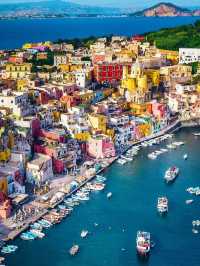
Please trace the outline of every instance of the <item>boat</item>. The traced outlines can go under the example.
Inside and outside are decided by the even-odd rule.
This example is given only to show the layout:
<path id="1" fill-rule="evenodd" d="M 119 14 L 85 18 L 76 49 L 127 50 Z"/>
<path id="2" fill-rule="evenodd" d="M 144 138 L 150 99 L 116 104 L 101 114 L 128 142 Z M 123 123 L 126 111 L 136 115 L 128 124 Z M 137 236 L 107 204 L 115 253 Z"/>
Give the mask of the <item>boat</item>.
<path id="1" fill-rule="evenodd" d="M 31 229 L 30 231 L 34 236 L 35 234 L 38 238 L 42 238 L 46 235 L 44 233 L 40 231 L 35 229 Z"/>
<path id="2" fill-rule="evenodd" d="M 190 204 L 195 200 L 191 199 L 188 199 L 190 200 L 186 200 L 185 202 L 186 204 Z"/>
<path id="3" fill-rule="evenodd" d="M 4 246 L 1 250 L 1 251 L 3 254 L 7 254 L 14 253 L 18 248 L 18 246 L 14 245 L 6 245 L 8 246 Z"/>
<path id="4" fill-rule="evenodd" d="M 112 192 L 108 192 L 107 194 L 107 198 L 111 198 L 112 196 Z"/>
<path id="5" fill-rule="evenodd" d="M 129 156 L 125 156 L 121 155 L 121 158 L 129 162 L 134 161 L 132 160 L 134 159 Z"/>
<path id="6" fill-rule="evenodd" d="M 94 184 L 90 184 L 89 188 L 92 190 L 96 191 L 100 191 L 104 189 L 105 188 L 105 184 L 103 183 L 92 183 Z"/>
<path id="7" fill-rule="evenodd" d="M 71 256 L 74 256 L 78 253 L 79 249 L 79 245 L 74 245 L 70 248 L 69 252 Z"/>
<path id="8" fill-rule="evenodd" d="M 150 233 L 148 232 L 142 231 L 138 231 L 137 233 L 136 242 L 136 246 L 137 252 L 141 255 L 148 255 L 150 251 L 151 247 L 150 238 Z"/>
<path id="9" fill-rule="evenodd" d="M 125 160 L 120 158 L 117 160 L 117 164 L 118 163 L 122 165 L 126 164 L 128 162 Z"/>
<path id="10" fill-rule="evenodd" d="M 80 236 L 81 234 L 81 238 L 86 238 L 89 232 L 86 230 L 82 230 Z"/>
<path id="11" fill-rule="evenodd" d="M 196 132 L 198 133 L 193 133 L 194 136 L 200 136 L 200 132 Z"/>
<path id="12" fill-rule="evenodd" d="M 183 159 L 186 160 L 187 160 L 188 156 L 187 154 L 184 154 Z"/>
<path id="13" fill-rule="evenodd" d="M 158 199 L 157 208 L 158 212 L 162 214 L 163 213 L 169 212 L 168 211 L 168 201 L 167 197 L 159 197 Z"/>
<path id="14" fill-rule="evenodd" d="M 192 231 L 194 234 L 198 234 L 200 232 L 198 230 L 193 228 Z"/>
<path id="15" fill-rule="evenodd" d="M 32 232 L 24 232 L 26 233 L 22 233 L 20 236 L 21 239 L 24 240 L 34 240 L 36 237 L 36 235 L 31 233 Z"/>
<path id="16" fill-rule="evenodd" d="M 178 176 L 179 172 L 179 168 L 178 168 L 174 166 L 172 167 L 170 167 L 165 173 L 164 179 L 165 179 L 167 183 L 172 181 Z"/>
<path id="17" fill-rule="evenodd" d="M 31 229 L 42 230 L 43 229 L 42 225 L 36 222 L 35 223 L 30 225 Z"/>
<path id="18" fill-rule="evenodd" d="M 153 160 L 157 158 L 157 155 L 153 152 L 154 153 L 149 153 L 148 156 L 149 159 L 153 159 Z"/>

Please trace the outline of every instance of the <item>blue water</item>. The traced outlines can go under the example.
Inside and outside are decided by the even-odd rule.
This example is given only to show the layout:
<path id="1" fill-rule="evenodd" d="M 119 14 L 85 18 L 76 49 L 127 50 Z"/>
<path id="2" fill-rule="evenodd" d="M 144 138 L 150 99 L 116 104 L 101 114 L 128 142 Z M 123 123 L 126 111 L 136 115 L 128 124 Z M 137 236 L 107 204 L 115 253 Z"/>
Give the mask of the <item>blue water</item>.
<path id="1" fill-rule="evenodd" d="M 14 243 L 18 245 L 19 249 L 15 254 L 7 256 L 7 262 L 9 266 L 78 266 L 138 266 L 142 265 L 155 266 L 200 266 L 199 252 L 200 240 L 200 235 L 192 234 L 191 220 L 200 218 L 199 207 L 200 198 L 194 197 L 195 201 L 190 205 L 185 205 L 185 200 L 191 198 L 191 195 L 184 191 L 187 187 L 199 185 L 199 177 L 200 167 L 199 160 L 200 138 L 196 138 L 191 134 L 192 130 L 183 130 L 176 135 L 175 140 L 182 140 L 186 141 L 185 146 L 181 147 L 174 151 L 162 155 L 155 161 L 147 159 L 147 154 L 151 151 L 165 146 L 166 142 L 161 145 L 142 149 L 136 159 L 132 162 L 122 166 L 116 163 L 105 172 L 106 177 L 108 178 L 106 190 L 102 192 L 93 193 L 89 202 L 86 202 L 77 207 L 70 217 L 65 220 L 60 224 L 48 230 L 46 239 L 40 240 L 36 240 L 32 242 L 28 242 L 17 239 Z M 137 257 L 135 249 L 135 240 L 137 229 L 147 230 L 151 232 L 154 241 L 157 245 L 152 250 L 148 261 L 142 261 Z M 163 179 L 163 175 L 166 169 L 173 165 L 177 165 L 181 170 L 180 174 L 173 184 L 167 185 Z M 156 209 L 157 197 L 165 194 L 169 200 L 169 213 L 164 217 L 159 216 Z M 74 242 L 80 244 L 80 253 L 75 257 L 69 257 L 68 250 Z M 80 239 L 80 233 L 82 229 L 88 229 L 91 233 L 87 239 Z M 112 191 L 113 196 L 109 201 L 106 197 L 107 191 Z M 187 152 L 189 157 L 187 161 L 183 161 L 183 154 Z M 94 227 L 94 222 L 99 223 L 99 227 Z M 120 251 L 124 247 L 126 251 Z"/>
<path id="2" fill-rule="evenodd" d="M 126 35 L 129 36 L 141 33 L 158 30 L 162 28 L 178 26 L 179 25 L 193 23 L 199 18 L 195 17 L 186 17 L 164 18 L 145 18 L 129 17 L 125 18 L 78 18 L 46 19 L 30 19 L 8 20 L 0 20 L 0 49 L 13 48 L 21 47 L 24 42 L 35 42 L 49 40 L 54 41 L 60 38 L 68 38 L 68 39 L 76 37 L 100 36 L 112 34 Z"/>

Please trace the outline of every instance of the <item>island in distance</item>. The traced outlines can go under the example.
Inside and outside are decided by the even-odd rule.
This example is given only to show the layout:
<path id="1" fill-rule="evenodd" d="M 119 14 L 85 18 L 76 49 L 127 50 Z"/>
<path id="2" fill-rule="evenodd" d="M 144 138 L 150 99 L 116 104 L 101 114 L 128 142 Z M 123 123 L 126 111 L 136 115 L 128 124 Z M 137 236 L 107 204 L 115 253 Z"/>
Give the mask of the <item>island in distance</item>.
<path id="1" fill-rule="evenodd" d="M 48 0 L 46 1 L 42 0 L 37 2 L 15 3 L 0 4 L 0 19 L 6 19 L 29 18 L 42 18 L 79 17 L 87 17 L 110 16 L 134 16 L 157 17 L 166 17 L 189 16 L 200 16 L 200 8 L 193 10 L 177 6 L 171 3 L 162 2 L 153 6 L 140 11 L 135 10 L 134 6 L 128 9 L 126 8 L 106 7 L 90 6 L 80 4 L 76 4 L 69 1 L 61 0 Z"/>

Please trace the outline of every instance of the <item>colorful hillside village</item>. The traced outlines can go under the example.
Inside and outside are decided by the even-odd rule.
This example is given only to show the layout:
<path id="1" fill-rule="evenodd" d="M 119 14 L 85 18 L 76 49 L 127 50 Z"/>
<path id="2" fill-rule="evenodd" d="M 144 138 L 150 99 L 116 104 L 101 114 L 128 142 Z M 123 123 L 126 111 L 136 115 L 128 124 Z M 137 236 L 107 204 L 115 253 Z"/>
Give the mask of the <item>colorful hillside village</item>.
<path id="1" fill-rule="evenodd" d="M 3 223 L 11 216 L 15 215 L 17 209 L 41 195 L 46 195 L 56 188 L 60 189 L 59 185 L 68 192 L 92 175 L 100 167 L 105 163 L 118 155 L 130 145 L 162 131 L 175 121 L 191 119 L 193 117 L 200 117 L 200 84 L 196 81 L 192 72 L 192 66 L 179 63 L 179 52 L 158 49 L 155 44 L 150 44 L 140 37 L 127 38 L 118 36 L 110 38 L 100 38 L 88 47 L 74 48 L 73 44 L 48 42 L 40 43 L 26 43 L 21 49 L 0 51 L 0 197 L 0 218 Z M 81 172 L 84 167 L 85 173 Z"/>

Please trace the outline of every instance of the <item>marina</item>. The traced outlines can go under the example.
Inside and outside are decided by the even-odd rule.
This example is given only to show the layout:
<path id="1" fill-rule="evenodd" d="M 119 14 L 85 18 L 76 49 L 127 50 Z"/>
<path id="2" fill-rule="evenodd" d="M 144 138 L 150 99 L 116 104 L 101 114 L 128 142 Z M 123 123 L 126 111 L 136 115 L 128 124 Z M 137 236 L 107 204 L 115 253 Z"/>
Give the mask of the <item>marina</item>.
<path id="1" fill-rule="evenodd" d="M 195 157 L 198 151 L 195 147 L 199 145 L 198 139 L 192 138 L 192 134 L 184 130 L 173 137 L 187 140 L 185 144 L 191 155 L 190 159 L 186 165 L 182 158 L 182 150 L 176 149 L 173 155 L 173 160 L 167 153 L 165 157 L 160 157 L 154 161 L 144 159 L 149 152 L 151 152 L 152 146 L 142 147 L 134 161 L 122 166 L 115 163 L 103 173 L 101 177 L 97 176 L 97 183 L 100 181 L 106 183 L 105 190 L 112 188 L 112 191 L 115 195 L 112 200 L 112 204 L 107 204 L 104 195 L 104 189 L 99 193 L 90 193 L 89 197 L 89 201 L 82 202 L 80 207 L 76 210 L 75 206 L 71 207 L 67 205 L 77 202 L 77 199 L 68 198 L 54 210 L 50 213 L 56 217 L 60 209 L 65 209 L 63 205 L 74 210 L 71 216 L 62 219 L 59 226 L 53 225 L 45 220 L 40 220 L 34 225 L 39 231 L 40 225 L 44 228 L 45 237 L 41 240 L 28 242 L 17 239 L 13 242 L 19 247 L 15 254 L 15 261 L 11 260 L 10 256 L 6 256 L 6 260 L 10 266 L 15 266 L 19 264 L 22 258 L 26 261 L 28 257 L 24 256 L 24 247 L 28 256 L 33 256 L 31 249 L 38 251 L 48 243 L 48 251 L 55 247 L 59 241 L 60 250 L 65 250 L 62 256 L 59 250 L 55 251 L 57 255 L 58 261 L 64 265 L 66 261 L 70 265 L 75 265 L 73 261 L 68 261 L 67 254 L 73 243 L 83 246 L 76 256 L 76 260 L 86 262 L 88 255 L 92 261 L 97 254 L 92 254 L 92 250 L 107 240 L 108 253 L 100 249 L 109 263 L 114 266 L 120 264 L 110 262 L 108 254 L 115 250 L 122 251 L 120 258 L 124 254 L 128 265 L 132 265 L 131 261 L 135 261 L 136 265 L 139 263 L 134 251 L 134 233 L 136 238 L 137 229 L 141 229 L 148 230 L 155 237 L 157 245 L 151 252 L 150 265 L 154 265 L 159 259 L 160 256 L 155 256 L 154 252 L 165 253 L 170 244 L 169 236 L 167 231 L 160 231 L 163 226 L 171 229 L 176 237 L 176 246 L 181 240 L 182 233 L 193 247 L 199 242 L 198 238 L 192 238 L 198 228 L 199 223 L 195 220 L 195 228 L 191 228 L 191 223 L 197 212 L 198 205 L 194 204 L 187 207 L 185 203 L 186 197 L 188 193 L 186 189 L 191 187 L 191 185 L 198 184 L 195 169 L 190 167 L 191 161 L 194 164 Z M 190 179 L 180 178 L 171 186 L 167 186 L 163 181 L 163 175 L 166 169 L 166 161 L 170 164 L 174 163 L 181 168 L 181 176 L 190 172 Z M 169 198 L 172 208 L 166 218 L 158 219 L 154 211 L 155 205 L 155 201 L 159 194 L 164 194 Z M 91 236 L 85 240 L 87 244 L 82 243 L 80 239 L 80 233 L 83 227 L 91 232 Z M 175 196 L 173 195 L 178 193 L 180 198 L 179 202 L 183 201 L 180 209 Z M 119 213 L 119 209 L 125 211 L 123 218 L 117 219 Z M 184 223 L 185 227 L 177 230 L 178 222 Z M 191 252 L 194 258 L 198 253 L 195 247 Z M 193 208 L 193 215 L 183 208 Z M 147 199 L 143 198 L 143 194 L 140 190 L 141 186 L 146 195 Z M 126 189 L 126 198 L 119 190 Z M 167 251 L 169 258 L 166 263 L 170 263 L 170 251 Z M 54 255 L 48 254 L 55 264 Z M 175 221 L 172 217 L 176 214 L 179 218 Z M 189 261 L 189 255 L 185 256 L 184 261 Z M 158 162 L 160 165 L 159 169 L 154 167 Z M 81 222 L 77 221 L 77 215 L 81 218 Z M 183 222 L 182 217 L 183 210 L 185 213 Z M 142 212 L 143 220 L 138 216 Z M 127 183 L 132 188 L 127 190 Z M 127 204 L 134 200 L 134 205 Z M 198 187 L 194 185 L 193 188 L 197 191 Z M 148 198 L 148 206 L 144 205 Z M 152 180 L 150 186 L 147 180 Z M 28 243 L 26 249 L 23 243 Z M 167 145 L 164 142 L 158 145 Z M 140 166 L 145 163 L 145 168 Z M 144 175 L 148 171 L 150 175 Z M 83 190 L 87 191 L 87 185 Z M 72 225 L 76 222 L 76 228 Z M 159 249 L 162 245 L 165 249 Z M 44 261 L 41 266 L 46 265 Z M 123 168 L 123 172 L 118 170 Z M 112 213 L 113 219 L 109 214 Z M 105 232 L 109 231 L 109 235 Z M 61 232 L 65 232 L 64 236 Z M 110 240 L 113 244 L 109 244 Z"/>

